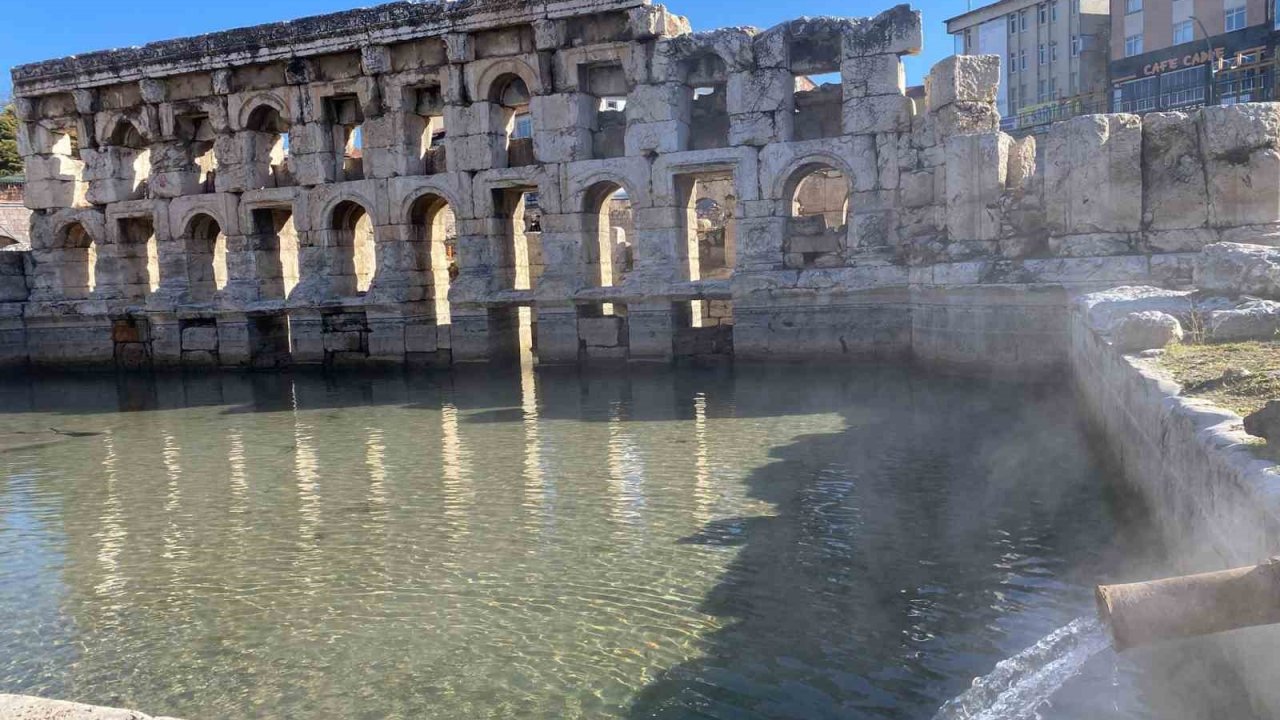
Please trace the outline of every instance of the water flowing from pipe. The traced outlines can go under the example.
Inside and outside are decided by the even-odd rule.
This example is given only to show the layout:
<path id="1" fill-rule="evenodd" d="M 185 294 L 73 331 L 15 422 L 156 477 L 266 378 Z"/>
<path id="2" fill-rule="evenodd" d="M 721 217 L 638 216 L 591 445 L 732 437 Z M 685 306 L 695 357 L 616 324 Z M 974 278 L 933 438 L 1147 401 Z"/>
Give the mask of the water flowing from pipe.
<path id="1" fill-rule="evenodd" d="M 1095 617 L 1082 617 L 1055 631 L 1020 653 L 997 664 L 991 673 L 974 681 L 970 689 L 943 705 L 935 715 L 933 720 L 1029 720 L 1036 717 L 1037 710 L 1072 677 L 1078 674 L 1088 660 L 1109 646 L 1106 630 Z"/>

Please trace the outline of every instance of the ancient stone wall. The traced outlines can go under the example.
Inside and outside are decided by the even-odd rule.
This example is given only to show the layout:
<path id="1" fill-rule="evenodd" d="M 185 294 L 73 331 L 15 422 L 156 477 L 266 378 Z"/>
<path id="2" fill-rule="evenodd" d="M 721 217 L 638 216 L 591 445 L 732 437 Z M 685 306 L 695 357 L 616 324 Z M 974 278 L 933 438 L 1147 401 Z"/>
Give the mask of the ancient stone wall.
<path id="1" fill-rule="evenodd" d="M 1069 294 L 1117 282 L 1187 283 L 1186 254 L 1218 239 L 1269 237 L 1280 220 L 1280 113 L 1267 104 L 1212 108 L 1190 114 L 1079 117 L 1051 129 L 1038 167 L 1036 142 L 1001 135 L 994 103 L 1000 65 L 997 57 L 952 57 L 931 70 L 924 99 L 907 97 L 901 57 L 921 49 L 921 17 L 903 5 L 868 19 L 803 18 L 766 30 L 735 28 L 692 34 L 685 19 L 639 0 L 491 1 L 464 4 L 404 3 L 18 67 L 13 72 L 32 215 L 29 299 L 17 309 L 20 341 L 2 347 L 9 360 L 54 363 L 273 365 L 291 363 L 448 363 L 507 360 L 532 351 L 541 362 L 735 355 L 753 358 L 855 354 L 1039 366 L 1065 360 Z M 807 78 L 834 73 L 841 82 L 816 85 Z"/>

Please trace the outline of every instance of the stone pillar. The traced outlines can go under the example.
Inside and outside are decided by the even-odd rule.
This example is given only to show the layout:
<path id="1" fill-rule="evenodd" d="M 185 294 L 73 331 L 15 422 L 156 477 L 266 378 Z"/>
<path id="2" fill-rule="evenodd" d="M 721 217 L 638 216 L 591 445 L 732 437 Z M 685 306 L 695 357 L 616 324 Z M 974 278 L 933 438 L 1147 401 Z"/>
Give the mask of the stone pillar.
<path id="1" fill-rule="evenodd" d="M 534 125 L 534 152 L 537 160 L 544 163 L 570 162 L 592 158 L 592 133 L 596 128 L 597 109 L 594 105 L 599 99 L 584 93 L 559 93 L 531 97 L 530 108 Z"/>
<path id="2" fill-rule="evenodd" d="M 625 112 L 627 122 L 625 138 L 626 155 L 634 156 L 681 151 L 688 148 L 690 131 L 689 120 L 691 111 L 692 91 L 687 85 L 675 81 L 636 85 L 628 96 Z"/>
<path id="3" fill-rule="evenodd" d="M 627 323 L 629 330 L 629 360 L 641 362 L 670 362 L 673 356 L 673 338 L 679 318 L 671 300 L 655 299 L 629 303 L 627 307 L 628 314 Z"/>

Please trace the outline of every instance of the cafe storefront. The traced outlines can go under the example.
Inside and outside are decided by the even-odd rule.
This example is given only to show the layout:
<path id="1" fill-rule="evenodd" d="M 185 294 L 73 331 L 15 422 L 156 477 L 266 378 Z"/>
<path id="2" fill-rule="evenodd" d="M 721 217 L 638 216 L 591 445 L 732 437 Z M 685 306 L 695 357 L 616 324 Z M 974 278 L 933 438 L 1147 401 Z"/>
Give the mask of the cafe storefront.
<path id="1" fill-rule="evenodd" d="M 1210 104 L 1219 105 L 1272 100 L 1276 66 L 1270 25 L 1261 25 L 1166 48 L 1112 62 L 1112 112 L 1140 113 L 1189 108 Z"/>

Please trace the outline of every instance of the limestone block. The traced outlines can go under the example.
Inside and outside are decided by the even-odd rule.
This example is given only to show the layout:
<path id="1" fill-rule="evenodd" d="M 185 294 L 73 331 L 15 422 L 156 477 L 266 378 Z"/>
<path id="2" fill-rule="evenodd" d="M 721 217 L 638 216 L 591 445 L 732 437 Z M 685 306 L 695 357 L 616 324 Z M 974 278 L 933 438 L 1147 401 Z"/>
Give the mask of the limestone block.
<path id="1" fill-rule="evenodd" d="M 1203 131 L 1201 136 L 1208 180 L 1210 222 L 1215 228 L 1280 222 L 1280 193 L 1272 191 L 1280 184 L 1280 110 L 1271 103 L 1253 103 L 1230 106 L 1205 107 L 1201 111 Z"/>
<path id="2" fill-rule="evenodd" d="M 1212 311 L 1208 314 L 1207 331 L 1214 342 L 1234 342 L 1257 339 L 1264 340 L 1273 340 L 1280 336 L 1280 303 L 1268 300 L 1250 300 L 1233 309 Z"/>
<path id="3" fill-rule="evenodd" d="M 756 112 L 792 112 L 795 89 L 795 78 L 787 68 L 757 70 L 752 72 L 739 72 L 730 74 L 727 82 L 727 106 L 729 114 Z"/>
<path id="4" fill-rule="evenodd" d="M 904 95 L 906 86 L 905 70 L 900 58 L 892 53 L 845 59 L 841 64 L 841 73 L 843 89 L 843 98 L 848 99 L 882 95 Z"/>
<path id="5" fill-rule="evenodd" d="M 856 212 L 850 216 L 850 234 L 851 250 L 860 251 L 883 248 L 890 248 L 897 245 L 897 228 L 896 215 L 895 211 L 875 211 L 871 212 Z"/>
<path id="6" fill-rule="evenodd" d="M 626 129 L 625 138 L 626 155 L 631 156 L 653 153 L 666 153 L 677 152 L 688 147 L 690 128 L 686 122 L 673 120 L 660 122 L 629 122 Z"/>
<path id="7" fill-rule="evenodd" d="M 1182 340 L 1184 334 L 1180 322 L 1173 316 L 1163 312 L 1151 310 L 1130 313 L 1119 320 L 1111 329 L 1111 342 L 1122 353 L 1133 353 L 1162 348 Z"/>
<path id="8" fill-rule="evenodd" d="M 456 32 L 445 34 L 446 56 L 450 63 L 466 63 L 475 60 L 475 43 L 473 38 L 469 33 Z"/>
<path id="9" fill-rule="evenodd" d="M 914 11 L 907 5 L 899 5 L 874 17 L 858 21 L 842 35 L 842 53 L 844 58 L 849 58 L 888 54 L 897 55 L 917 55 L 923 47 L 921 13 Z"/>
<path id="10" fill-rule="evenodd" d="M 1195 115 L 1184 113 L 1151 113 L 1143 117 L 1143 221 L 1145 226 L 1156 230 L 1201 227 L 1207 224 L 1209 203 L 1207 197 L 1205 171 L 1200 147 L 1199 126 Z"/>
<path id="11" fill-rule="evenodd" d="M 533 97 L 530 102 L 530 109 L 532 116 L 534 130 L 553 131 L 571 128 L 584 128 L 592 130 L 596 129 L 597 105 L 598 101 L 594 96 L 583 93 L 558 93 Z"/>
<path id="12" fill-rule="evenodd" d="M 85 170 L 84 163 L 68 156 L 60 155 L 32 155 L 25 158 L 26 178 L 27 182 L 38 182 L 48 180 L 60 180 L 67 181 L 77 179 Z"/>
<path id="13" fill-rule="evenodd" d="M 289 152 L 291 156 L 331 152 L 333 148 L 333 135 L 330 127 L 322 123 L 304 123 L 292 127 L 289 134 L 290 147 Z M 243 145 L 248 148 L 254 147 L 252 143 Z M 217 144 L 214 151 L 217 152 Z"/>
<path id="14" fill-rule="evenodd" d="M 753 113 L 730 114 L 729 119 L 729 144 L 734 145 L 763 146 L 782 140 L 790 135 L 790 126 L 785 129 L 779 127 L 777 118 L 791 119 L 789 115 L 769 112 L 752 112 Z"/>
<path id="15" fill-rule="evenodd" d="M 313 186 L 322 185 L 334 182 L 337 175 L 336 162 L 333 153 L 315 153 L 311 154 L 292 154 L 289 159 L 289 167 L 298 185 L 305 186 Z M 223 187 L 219 182 L 218 187 L 219 192 L 224 192 Z"/>
<path id="16" fill-rule="evenodd" d="M 449 137 L 497 133 L 505 128 L 506 110 L 496 103 L 481 101 L 466 105 L 445 105 L 445 125 L 449 130 Z"/>
<path id="17" fill-rule="evenodd" d="M 213 92 L 217 95 L 229 95 L 234 91 L 233 84 L 233 74 L 231 70 L 223 68 L 215 70 L 211 73 L 211 79 Z"/>
<path id="18" fill-rule="evenodd" d="M 791 29 L 789 24 L 784 23 L 763 32 L 755 36 L 752 43 L 755 60 L 755 66 L 762 69 L 771 68 L 790 69 L 790 55 Z"/>
<path id="19" fill-rule="evenodd" d="M 910 99 L 903 96 L 893 95 L 876 96 L 844 99 L 842 107 L 842 126 L 845 133 L 856 134 L 892 133 L 909 131 L 912 103 Z"/>
<path id="20" fill-rule="evenodd" d="M 1027 189 L 1036 174 L 1037 166 L 1037 141 L 1033 134 L 1016 141 L 1009 155 L 1009 164 L 1007 183 L 1007 189 Z"/>
<path id="21" fill-rule="evenodd" d="M 439 326 L 433 323 L 411 323 L 404 326 L 404 336 L 405 352 L 436 352 L 439 348 Z"/>
<path id="22" fill-rule="evenodd" d="M 212 351 L 218 349 L 218 335 L 216 326 L 195 326 L 182 329 L 181 344 L 182 350 L 197 350 Z"/>
<path id="23" fill-rule="evenodd" d="M 1160 230 L 1148 230 L 1143 233 L 1143 240 L 1147 248 L 1151 251 L 1161 253 L 1172 253 L 1199 252 L 1204 246 L 1218 242 L 1217 232 L 1210 228 L 1199 227 L 1195 228 Z"/>
<path id="24" fill-rule="evenodd" d="M 993 240 L 999 237 L 1002 221 L 1000 202 L 1007 183 L 1008 156 L 1014 145 L 1013 138 L 1003 133 L 989 133 L 981 135 L 961 135 L 948 138 L 946 144 L 947 226 L 951 240 Z"/>
<path id="25" fill-rule="evenodd" d="M 1078 117 L 1053 125 L 1046 139 L 1044 200 L 1047 228 L 1055 235 L 1137 231 L 1141 224 L 1142 172 L 1142 135 L 1141 118 L 1133 115 L 1096 115 Z"/>
<path id="26" fill-rule="evenodd" d="M 948 137 L 956 135 L 977 134 L 997 131 L 1000 127 L 1000 116 L 995 106 L 986 103 L 956 102 L 943 107 L 930 114 L 936 142 L 940 144 Z"/>
<path id="27" fill-rule="evenodd" d="M 39 210 L 74 207 L 86 204 L 85 195 L 86 185 L 72 180 L 48 180 L 32 181 L 28 180 L 24 189 L 24 204 L 28 209 Z"/>
<path id="28" fill-rule="evenodd" d="M 628 97 L 625 111 L 628 127 L 635 124 L 669 121 L 683 121 L 690 117 L 692 94 L 688 87 L 681 83 L 666 82 L 655 84 L 642 84 L 634 87 Z"/>
<path id="29" fill-rule="evenodd" d="M 390 48 L 385 45 L 363 45 L 361 49 L 361 64 L 363 73 L 367 75 L 377 75 L 386 73 L 391 71 L 391 57 Z"/>
<path id="30" fill-rule="evenodd" d="M 1089 233 L 1069 236 L 1050 236 L 1048 243 L 1049 250 L 1055 255 L 1066 257 L 1090 257 L 1128 254 L 1134 251 L 1133 235 L 1125 233 Z"/>
<path id="31" fill-rule="evenodd" d="M 505 167 L 507 163 L 507 155 L 505 145 L 505 137 L 498 135 L 481 135 L 459 136 L 450 135 L 445 138 L 451 171 L 471 172 Z"/>
<path id="32" fill-rule="evenodd" d="M 948 105 L 960 102 L 991 104 L 996 102 L 996 96 L 1001 78 L 1001 58 L 996 55 L 952 55 L 934 65 L 926 78 L 926 89 L 929 111 L 934 112 Z"/>
<path id="33" fill-rule="evenodd" d="M 622 332 L 622 319 L 618 317 L 607 316 L 595 318 L 579 318 L 577 322 L 578 334 L 579 339 L 589 347 L 616 347 L 623 344 Z"/>
<path id="34" fill-rule="evenodd" d="M 40 103 L 38 98 L 20 97 L 16 97 L 14 100 L 15 111 L 19 119 L 24 122 L 36 122 L 40 117 Z"/>
<path id="35" fill-rule="evenodd" d="M 1280 249 L 1266 246 L 1234 243 L 1216 243 L 1205 247 L 1196 263 L 1194 280 L 1199 289 L 1231 295 L 1247 295 L 1280 301 Z"/>
<path id="36" fill-rule="evenodd" d="M 900 178 L 900 196 L 902 204 L 909 208 L 918 208 L 933 204 L 935 197 L 935 170 L 927 169 L 902 174 Z"/>
<path id="37" fill-rule="evenodd" d="M 149 78 L 143 78 L 138 83 L 142 101 L 151 104 L 158 104 L 164 102 L 168 99 L 168 88 L 166 83 L 163 79 Z"/>
<path id="38" fill-rule="evenodd" d="M 687 20 L 670 12 L 663 5 L 647 5 L 626 10 L 628 19 L 627 25 L 628 33 L 634 40 L 642 41 L 662 37 L 673 36 L 690 32 L 690 28 Z"/>

